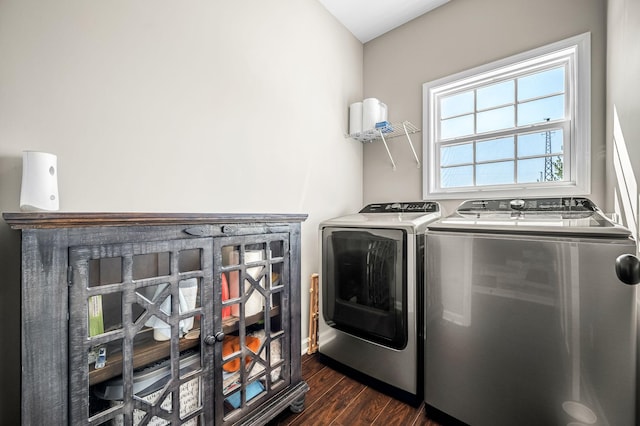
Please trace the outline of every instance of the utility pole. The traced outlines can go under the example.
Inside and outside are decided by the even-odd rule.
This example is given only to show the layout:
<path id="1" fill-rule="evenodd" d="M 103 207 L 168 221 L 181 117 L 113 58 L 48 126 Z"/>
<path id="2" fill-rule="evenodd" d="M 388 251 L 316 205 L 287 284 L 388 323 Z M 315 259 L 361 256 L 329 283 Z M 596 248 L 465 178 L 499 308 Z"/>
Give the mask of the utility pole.
<path id="1" fill-rule="evenodd" d="M 551 181 L 555 180 L 553 169 L 553 163 L 552 158 L 550 155 L 552 151 L 551 140 L 551 131 L 548 129 L 545 133 L 545 162 L 544 177 L 544 181 Z M 545 118 L 545 121 L 549 122 L 550 118 Z"/>

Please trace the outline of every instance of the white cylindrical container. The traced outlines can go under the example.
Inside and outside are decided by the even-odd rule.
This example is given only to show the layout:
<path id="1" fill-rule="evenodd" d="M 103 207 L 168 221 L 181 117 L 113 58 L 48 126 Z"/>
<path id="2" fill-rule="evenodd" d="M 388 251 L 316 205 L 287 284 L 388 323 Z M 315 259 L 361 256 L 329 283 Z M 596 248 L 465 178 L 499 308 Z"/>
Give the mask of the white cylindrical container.
<path id="1" fill-rule="evenodd" d="M 164 321 L 158 320 L 157 324 L 154 328 L 153 336 L 155 341 L 166 341 L 171 339 L 171 329 L 170 325 L 166 324 Z"/>
<path id="2" fill-rule="evenodd" d="M 33 151 L 23 151 L 23 162 L 22 179 L 20 199 L 20 208 L 25 211 L 34 210 L 47 210 L 52 211 L 59 210 L 58 187 L 57 177 L 58 173 L 57 168 L 57 156 L 49 153 Z"/>
<path id="3" fill-rule="evenodd" d="M 351 104 L 349 108 L 349 134 L 351 135 L 356 134 L 362 132 L 363 116 L 363 102 L 357 102 Z"/>
<path id="4" fill-rule="evenodd" d="M 362 131 L 367 131 L 375 128 L 376 121 L 378 122 L 380 115 L 380 101 L 376 98 L 368 98 L 363 100 L 363 112 L 362 127 Z"/>
<path id="5" fill-rule="evenodd" d="M 252 295 L 245 301 L 245 317 L 248 316 L 254 315 L 263 310 L 264 303 L 264 298 L 258 290 L 254 289 Z M 263 250 L 247 250 L 245 253 L 245 263 L 251 263 L 263 260 Z M 265 267 L 262 266 L 256 266 L 258 267 L 247 268 L 247 272 L 255 281 Z M 247 280 L 245 280 L 245 292 L 250 291 L 252 284 Z M 265 284 L 263 278 L 259 281 L 259 285 L 264 288 Z"/>
<path id="6" fill-rule="evenodd" d="M 179 309 L 181 314 L 191 311 L 195 309 L 198 293 L 198 278 L 190 278 L 185 280 L 181 280 L 179 283 Z M 193 328 L 194 322 L 194 316 L 180 321 L 179 326 L 182 333 L 185 334 Z"/>
<path id="7" fill-rule="evenodd" d="M 378 122 L 383 122 L 388 120 L 388 109 L 386 104 L 381 102 L 380 103 L 380 112 Z"/>

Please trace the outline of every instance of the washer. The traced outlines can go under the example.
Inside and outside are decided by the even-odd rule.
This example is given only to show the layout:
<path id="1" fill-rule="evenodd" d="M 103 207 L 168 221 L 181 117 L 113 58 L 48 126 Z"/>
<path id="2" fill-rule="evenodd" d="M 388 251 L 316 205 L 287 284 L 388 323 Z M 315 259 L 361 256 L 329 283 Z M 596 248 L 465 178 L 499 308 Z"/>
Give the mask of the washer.
<path id="1" fill-rule="evenodd" d="M 430 417 L 442 412 L 473 426 L 509 426 L 570 425 L 633 426 L 638 424 L 635 411 L 637 331 L 636 286 L 638 268 L 626 260 L 637 251 L 630 230 L 610 222 L 588 198 L 567 198 L 476 200 L 464 202 L 453 215 L 431 224 L 427 232 L 427 270 L 425 356 L 426 360 L 425 399 Z"/>
<path id="2" fill-rule="evenodd" d="M 326 358 L 398 391 L 398 396 L 421 397 L 423 390 L 423 343 L 423 315 L 421 305 L 424 290 L 425 234 L 427 225 L 441 217 L 439 203 L 419 201 L 412 202 L 369 204 L 358 213 L 325 221 L 319 225 L 321 261 L 320 289 L 319 353 Z"/>

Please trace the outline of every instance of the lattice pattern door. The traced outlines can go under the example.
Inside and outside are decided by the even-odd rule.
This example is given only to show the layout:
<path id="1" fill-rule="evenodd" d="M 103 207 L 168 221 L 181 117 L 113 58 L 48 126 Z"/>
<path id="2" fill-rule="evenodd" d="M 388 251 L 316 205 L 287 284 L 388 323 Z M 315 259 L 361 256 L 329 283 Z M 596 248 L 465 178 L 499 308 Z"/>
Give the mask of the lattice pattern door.
<path id="1" fill-rule="evenodd" d="M 213 328 L 213 270 L 212 240 L 208 238 L 169 241 L 77 247 L 70 248 L 70 350 L 71 424 L 100 425 L 182 425 L 195 426 L 213 423 L 213 406 L 202 402 L 211 400 L 213 346 L 200 344 Z"/>
<path id="2" fill-rule="evenodd" d="M 216 377 L 215 387 L 216 415 L 219 422 L 232 423 L 261 403 L 289 385 L 291 375 L 289 291 L 289 252 L 289 234 L 275 234 L 214 238 L 214 260 L 216 267 L 214 281 L 216 288 L 221 288 L 222 309 L 219 313 L 225 335 L 222 347 L 221 359 L 216 358 L 216 364 L 221 361 L 222 375 Z"/>

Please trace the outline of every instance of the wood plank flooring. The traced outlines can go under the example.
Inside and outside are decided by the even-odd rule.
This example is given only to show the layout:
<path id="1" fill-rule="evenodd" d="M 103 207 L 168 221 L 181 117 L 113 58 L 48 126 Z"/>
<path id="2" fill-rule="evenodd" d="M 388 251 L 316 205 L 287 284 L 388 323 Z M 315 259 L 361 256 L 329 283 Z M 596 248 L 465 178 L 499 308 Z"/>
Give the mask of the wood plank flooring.
<path id="1" fill-rule="evenodd" d="M 424 403 L 418 407 L 414 407 L 384 394 L 351 378 L 344 375 L 320 362 L 317 355 L 304 355 L 302 359 L 302 371 L 303 377 L 310 387 L 305 400 L 305 410 L 301 413 L 295 414 L 287 409 L 267 426 L 307 426 L 314 425 L 329 426 L 354 426 L 377 425 L 388 426 L 392 425 L 411 426 L 442 426 L 433 420 L 428 419 L 425 413 Z"/>

